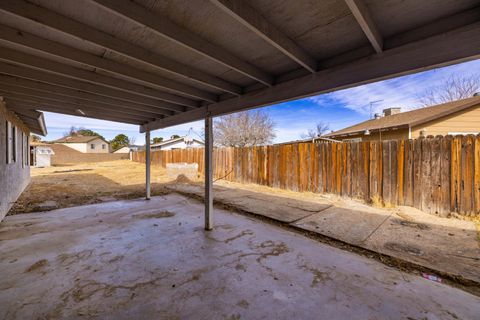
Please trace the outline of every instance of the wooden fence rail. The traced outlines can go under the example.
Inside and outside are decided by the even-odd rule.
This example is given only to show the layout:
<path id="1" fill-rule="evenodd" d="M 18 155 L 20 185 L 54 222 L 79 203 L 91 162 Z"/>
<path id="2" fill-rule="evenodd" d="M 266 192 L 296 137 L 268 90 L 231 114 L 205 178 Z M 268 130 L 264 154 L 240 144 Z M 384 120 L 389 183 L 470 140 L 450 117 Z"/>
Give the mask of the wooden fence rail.
<path id="1" fill-rule="evenodd" d="M 468 216 L 480 215 L 480 135 L 429 137 L 415 140 L 403 140 L 339 143 L 301 143 L 243 148 L 216 148 L 213 155 L 214 167 L 214 177 L 242 183 L 252 183 L 296 191 L 305 191 L 334 194 L 395 205 L 405 205 L 412 206 L 429 213 L 445 216 L 453 212 Z M 152 152 L 152 164 L 162 166 L 175 162 L 198 163 L 200 174 L 204 169 L 204 149 L 182 149 Z M 145 162 L 145 152 L 141 151 L 133 154 L 133 161 Z"/>

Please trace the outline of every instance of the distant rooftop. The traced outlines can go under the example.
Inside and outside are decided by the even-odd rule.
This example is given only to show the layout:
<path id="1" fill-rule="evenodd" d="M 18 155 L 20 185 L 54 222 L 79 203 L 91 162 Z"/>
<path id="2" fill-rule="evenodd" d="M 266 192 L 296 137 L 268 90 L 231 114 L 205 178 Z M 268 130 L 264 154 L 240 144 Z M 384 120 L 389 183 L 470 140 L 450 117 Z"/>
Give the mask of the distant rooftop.
<path id="1" fill-rule="evenodd" d="M 87 143 L 96 139 L 100 139 L 106 142 L 106 141 L 99 136 L 88 136 L 80 135 L 77 135 L 73 136 L 69 136 L 63 137 L 59 139 L 52 141 L 55 143 Z"/>
<path id="2" fill-rule="evenodd" d="M 325 135 L 325 137 L 331 137 L 362 132 L 366 130 L 386 129 L 391 128 L 414 126 L 422 124 L 451 114 L 471 107 L 480 104 L 480 96 L 475 96 L 470 98 L 464 99 L 442 104 L 422 108 L 410 111 L 393 114 L 376 119 L 371 119 L 337 131 Z"/>

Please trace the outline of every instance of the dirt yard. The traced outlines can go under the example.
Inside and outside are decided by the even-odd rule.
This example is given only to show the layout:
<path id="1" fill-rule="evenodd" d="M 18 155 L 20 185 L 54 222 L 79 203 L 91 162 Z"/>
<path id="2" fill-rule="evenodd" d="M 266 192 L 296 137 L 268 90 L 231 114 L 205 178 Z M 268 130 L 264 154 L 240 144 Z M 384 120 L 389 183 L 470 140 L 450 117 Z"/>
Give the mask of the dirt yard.
<path id="1" fill-rule="evenodd" d="M 145 193 L 145 166 L 128 160 L 117 160 L 108 162 L 79 164 L 68 166 L 59 166 L 44 168 L 31 168 L 32 182 L 10 211 L 9 215 L 39 211 L 44 211 L 87 204 L 97 203 L 119 199 L 127 199 L 143 197 Z M 152 167 L 152 195 L 160 195 L 165 193 L 164 184 L 172 181 L 167 176 L 165 170 L 157 167 Z"/>
<path id="2" fill-rule="evenodd" d="M 225 208 L 252 215 L 261 220 L 266 220 L 303 233 L 333 245 L 371 257 L 402 269 L 406 265 L 408 270 L 419 273 L 435 274 L 467 286 L 468 290 L 480 294 L 480 239 L 474 222 L 435 217 L 410 207 L 388 208 L 376 208 L 357 201 L 332 195 L 293 192 L 256 185 L 235 183 L 220 180 L 215 182 L 214 191 L 215 203 Z M 145 165 L 127 160 L 116 161 L 47 168 L 32 168 L 32 182 L 12 209 L 10 215 L 78 206 L 127 199 L 142 198 L 145 194 Z M 184 177 L 173 179 L 162 167 L 152 166 L 152 196 L 178 193 L 191 198 L 203 199 L 203 186 L 201 181 L 191 181 Z"/>

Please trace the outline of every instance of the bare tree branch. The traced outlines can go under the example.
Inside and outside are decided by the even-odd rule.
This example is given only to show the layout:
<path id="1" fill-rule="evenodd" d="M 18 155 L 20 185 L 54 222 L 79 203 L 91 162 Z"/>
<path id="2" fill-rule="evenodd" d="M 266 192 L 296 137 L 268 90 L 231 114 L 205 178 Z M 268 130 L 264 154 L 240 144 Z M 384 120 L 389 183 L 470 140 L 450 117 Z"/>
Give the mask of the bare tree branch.
<path id="1" fill-rule="evenodd" d="M 452 75 L 444 79 L 441 84 L 424 92 L 420 97 L 420 101 L 424 106 L 428 106 L 445 103 L 461 99 L 472 97 L 475 93 L 480 92 L 480 74 L 475 74 L 470 76 L 456 75 Z"/>
<path id="2" fill-rule="evenodd" d="M 246 111 L 220 117 L 214 121 L 214 143 L 217 145 L 231 147 L 246 147 L 258 145 L 263 145 L 271 143 L 275 137 L 274 129 L 275 124 L 266 113 L 258 110 L 256 111 Z"/>
<path id="3" fill-rule="evenodd" d="M 323 136 L 326 133 L 330 130 L 330 128 L 329 124 L 322 121 L 318 122 L 315 128 L 316 129 L 309 129 L 307 133 L 301 134 L 301 138 L 304 139 L 306 139 L 311 138 L 311 139 Z"/>

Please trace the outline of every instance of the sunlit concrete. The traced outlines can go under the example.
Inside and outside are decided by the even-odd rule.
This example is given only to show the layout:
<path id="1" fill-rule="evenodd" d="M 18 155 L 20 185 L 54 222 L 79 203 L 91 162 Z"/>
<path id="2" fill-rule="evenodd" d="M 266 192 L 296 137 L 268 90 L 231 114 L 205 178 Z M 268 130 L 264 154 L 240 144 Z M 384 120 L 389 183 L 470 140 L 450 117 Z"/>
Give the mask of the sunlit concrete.
<path id="1" fill-rule="evenodd" d="M 148 319 L 422 319 L 475 319 L 480 313 L 480 298 L 454 288 L 400 272 L 376 261 L 328 246 L 275 226 L 222 210 L 215 210 L 215 229 L 204 231 L 202 203 L 175 194 L 146 200 L 121 201 L 8 217 L 0 225 L 0 319 L 57 318 Z"/>

